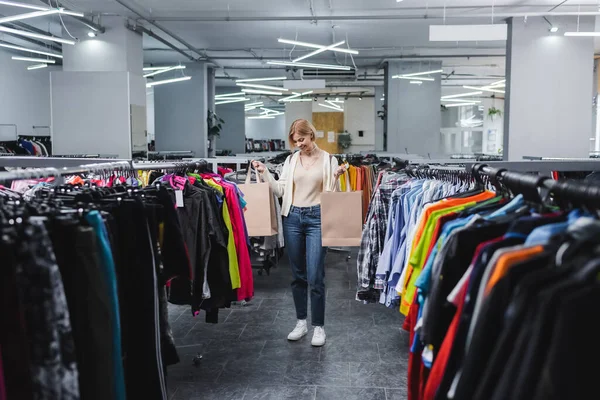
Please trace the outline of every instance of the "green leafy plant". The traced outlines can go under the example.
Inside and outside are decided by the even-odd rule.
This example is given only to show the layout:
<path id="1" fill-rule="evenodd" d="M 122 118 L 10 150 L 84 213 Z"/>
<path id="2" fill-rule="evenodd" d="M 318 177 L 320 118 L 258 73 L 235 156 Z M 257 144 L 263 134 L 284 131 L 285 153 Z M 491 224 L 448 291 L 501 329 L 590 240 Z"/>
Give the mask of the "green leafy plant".
<path id="1" fill-rule="evenodd" d="M 209 137 L 216 136 L 220 136 L 220 133 L 222 129 L 222 125 L 226 122 L 222 119 L 215 113 L 211 110 L 208 110 L 207 124 L 208 128 L 208 135 Z"/>
<path id="2" fill-rule="evenodd" d="M 502 115 L 502 111 L 492 106 L 488 110 L 488 117 L 493 120 L 496 116 L 501 117 Z"/>
<path id="3" fill-rule="evenodd" d="M 338 135 L 338 144 L 341 149 L 348 149 L 352 144 L 352 136 L 348 133 L 345 133 Z"/>

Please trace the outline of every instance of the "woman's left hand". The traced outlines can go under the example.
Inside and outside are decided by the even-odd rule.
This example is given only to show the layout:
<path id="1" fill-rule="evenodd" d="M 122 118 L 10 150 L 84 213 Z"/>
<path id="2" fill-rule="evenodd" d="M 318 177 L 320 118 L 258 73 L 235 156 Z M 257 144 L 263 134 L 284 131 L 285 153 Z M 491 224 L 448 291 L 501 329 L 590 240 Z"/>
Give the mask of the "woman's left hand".
<path id="1" fill-rule="evenodd" d="M 344 165 L 340 165 L 335 172 L 334 176 L 336 180 L 340 176 L 347 171 L 347 167 L 344 163 Z"/>

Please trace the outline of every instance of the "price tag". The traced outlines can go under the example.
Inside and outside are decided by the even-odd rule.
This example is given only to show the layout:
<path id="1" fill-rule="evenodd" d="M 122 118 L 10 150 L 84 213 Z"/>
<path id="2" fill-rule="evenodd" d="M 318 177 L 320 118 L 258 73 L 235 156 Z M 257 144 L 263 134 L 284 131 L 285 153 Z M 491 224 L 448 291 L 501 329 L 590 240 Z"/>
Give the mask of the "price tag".
<path id="1" fill-rule="evenodd" d="M 179 208 L 183 208 L 184 206 L 183 195 L 183 191 L 181 190 L 176 190 L 175 193 L 176 203 L 176 207 Z"/>

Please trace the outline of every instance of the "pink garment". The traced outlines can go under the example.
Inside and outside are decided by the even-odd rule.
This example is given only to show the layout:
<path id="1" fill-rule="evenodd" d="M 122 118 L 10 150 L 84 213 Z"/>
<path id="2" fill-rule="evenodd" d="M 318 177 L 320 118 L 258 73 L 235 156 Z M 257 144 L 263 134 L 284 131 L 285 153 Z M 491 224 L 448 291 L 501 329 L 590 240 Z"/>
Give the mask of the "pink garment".
<path id="1" fill-rule="evenodd" d="M 237 291 L 238 301 L 249 300 L 253 297 L 254 293 L 252 267 L 245 232 L 245 224 L 242 210 L 240 205 L 236 187 L 233 183 L 228 182 L 224 180 L 216 174 L 202 174 L 202 178 L 211 178 L 225 189 L 226 202 L 227 202 L 234 235 L 234 239 L 238 261 L 241 286 Z"/>

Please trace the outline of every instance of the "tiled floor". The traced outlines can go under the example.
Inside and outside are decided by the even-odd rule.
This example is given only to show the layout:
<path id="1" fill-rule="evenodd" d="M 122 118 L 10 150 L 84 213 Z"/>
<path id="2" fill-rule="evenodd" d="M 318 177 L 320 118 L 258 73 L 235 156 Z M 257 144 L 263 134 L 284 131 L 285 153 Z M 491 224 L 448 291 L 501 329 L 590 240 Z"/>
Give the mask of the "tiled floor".
<path id="1" fill-rule="evenodd" d="M 310 344 L 312 332 L 298 342 L 288 342 L 286 338 L 296 321 L 290 286 L 291 274 L 285 257 L 269 276 L 254 273 L 255 298 L 246 305 L 220 311 L 219 324 L 205 324 L 203 313 L 197 318 L 192 318 L 188 307 L 169 306 L 170 320 L 181 360 L 179 364 L 168 368 L 168 389 L 171 400 L 287 400 L 336 400 L 397 400 L 406 399 L 406 389 L 408 334 L 401 329 L 402 317 L 397 310 L 390 310 L 381 305 L 365 305 L 354 300 L 356 280 L 356 257 L 347 262 L 343 254 L 329 252 L 326 263 L 326 277 L 327 297 L 325 326 L 327 341 L 323 348 L 313 348 Z M 199 366 L 194 366 L 192 360 L 197 353 L 204 356 Z"/>

